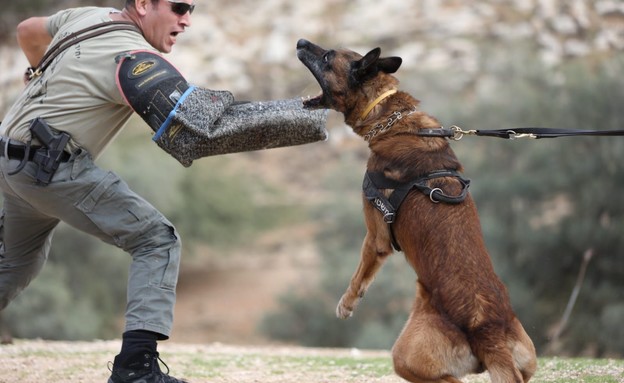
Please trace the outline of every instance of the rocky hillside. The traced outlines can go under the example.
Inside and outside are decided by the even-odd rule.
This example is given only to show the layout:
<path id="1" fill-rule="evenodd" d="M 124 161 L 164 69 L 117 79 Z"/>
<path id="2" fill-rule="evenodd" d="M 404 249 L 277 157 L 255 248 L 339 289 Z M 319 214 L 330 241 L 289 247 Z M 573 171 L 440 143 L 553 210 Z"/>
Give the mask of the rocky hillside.
<path id="1" fill-rule="evenodd" d="M 405 76 L 413 69 L 453 69 L 471 77 L 478 76 L 487 61 L 483 57 L 483 46 L 489 46 L 510 54 L 521 44 L 536 52 L 540 58 L 550 65 L 556 65 L 566 58 L 589 55 L 605 55 L 624 48 L 624 2 L 617 0 L 487 0 L 483 1 L 437 0 L 408 1 L 394 0 L 371 2 L 364 0 L 320 0 L 308 2 L 294 2 L 287 0 L 218 0 L 200 4 L 194 16 L 192 28 L 182 37 L 171 58 L 185 75 L 195 83 L 214 88 L 229 89 L 241 97 L 268 98 L 296 96 L 317 91 L 310 84 L 312 79 L 304 73 L 294 54 L 295 43 L 300 36 L 332 46 L 346 46 L 363 52 L 375 46 L 381 46 L 386 53 L 403 56 L 404 60 L 402 72 Z M 6 44 L 0 47 L 0 89 L 0 116 L 20 88 L 20 78 L 27 63 L 15 47 Z"/>

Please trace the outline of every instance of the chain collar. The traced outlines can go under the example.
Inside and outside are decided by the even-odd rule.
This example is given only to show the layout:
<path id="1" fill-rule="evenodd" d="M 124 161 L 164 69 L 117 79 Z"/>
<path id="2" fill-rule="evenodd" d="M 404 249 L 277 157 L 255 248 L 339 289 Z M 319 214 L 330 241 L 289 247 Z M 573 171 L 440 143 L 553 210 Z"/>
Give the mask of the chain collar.
<path id="1" fill-rule="evenodd" d="M 376 136 L 387 131 L 397 122 L 403 118 L 417 112 L 416 105 L 410 111 L 405 114 L 400 111 L 396 111 L 392 113 L 385 123 L 380 123 L 376 125 L 367 133 L 364 136 L 365 141 L 369 141 Z"/>

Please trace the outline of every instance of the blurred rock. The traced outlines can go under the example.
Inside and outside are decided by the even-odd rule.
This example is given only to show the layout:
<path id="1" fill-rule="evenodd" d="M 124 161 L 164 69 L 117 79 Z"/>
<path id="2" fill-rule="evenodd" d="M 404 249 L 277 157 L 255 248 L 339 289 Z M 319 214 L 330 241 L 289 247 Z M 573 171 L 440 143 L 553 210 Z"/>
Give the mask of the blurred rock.
<path id="1" fill-rule="evenodd" d="M 345 46 L 363 53 L 379 45 L 386 55 L 401 55 L 404 59 L 402 74 L 433 69 L 462 71 L 469 77 L 476 78 L 482 70 L 479 63 L 485 45 L 513 49 L 515 43 L 525 41 L 548 65 L 557 65 L 567 58 L 614 52 L 624 48 L 624 2 L 612 0 L 485 0 L 477 3 L 458 0 L 425 0 L 419 1 L 389 0 L 373 3 L 366 0 L 322 0 L 294 3 L 289 0 L 266 0 L 261 2 L 249 0 L 217 0 L 200 6 L 194 14 L 192 27 L 181 39 L 170 58 L 193 83 L 215 89 L 229 89 L 238 97 L 258 99 L 291 97 L 318 92 L 309 85 L 313 82 L 295 57 L 295 43 L 302 37 L 333 47 Z M 0 115 L 4 114 L 10 103 L 22 86 L 20 77 L 27 62 L 15 46 L 1 46 L 0 51 L 0 88 Z M 471 83 L 462 78 L 461 84 Z"/>

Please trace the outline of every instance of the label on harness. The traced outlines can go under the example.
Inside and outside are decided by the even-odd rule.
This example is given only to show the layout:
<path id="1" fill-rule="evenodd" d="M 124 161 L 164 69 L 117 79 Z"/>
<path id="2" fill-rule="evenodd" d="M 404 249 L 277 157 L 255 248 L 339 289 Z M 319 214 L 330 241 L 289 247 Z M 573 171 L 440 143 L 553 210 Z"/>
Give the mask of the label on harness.
<path id="1" fill-rule="evenodd" d="M 374 199 L 373 204 L 383 215 L 384 221 L 387 223 L 393 223 L 394 219 L 394 214 L 395 216 L 393 209 L 387 207 L 383 200 L 378 197 Z"/>
<path id="2" fill-rule="evenodd" d="M 382 213 L 384 221 L 389 224 L 394 222 L 395 214 L 396 210 L 371 181 L 367 173 L 365 176 L 363 184 L 363 190 L 366 197 L 372 204 L 374 207 Z"/>

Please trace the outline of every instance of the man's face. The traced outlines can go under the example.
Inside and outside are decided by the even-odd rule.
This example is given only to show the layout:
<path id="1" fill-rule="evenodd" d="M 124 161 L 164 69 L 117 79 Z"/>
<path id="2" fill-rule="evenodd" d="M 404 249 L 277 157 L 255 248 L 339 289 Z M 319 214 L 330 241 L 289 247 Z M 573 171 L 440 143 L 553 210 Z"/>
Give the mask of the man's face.
<path id="1" fill-rule="evenodd" d="M 144 13 L 142 23 L 142 31 L 147 41 L 155 48 L 161 52 L 165 53 L 169 53 L 177 40 L 177 36 L 185 31 L 185 28 L 190 27 L 191 23 L 191 14 L 189 6 L 192 4 L 193 0 L 160 0 L 156 3 L 146 0 L 144 4 Z"/>

